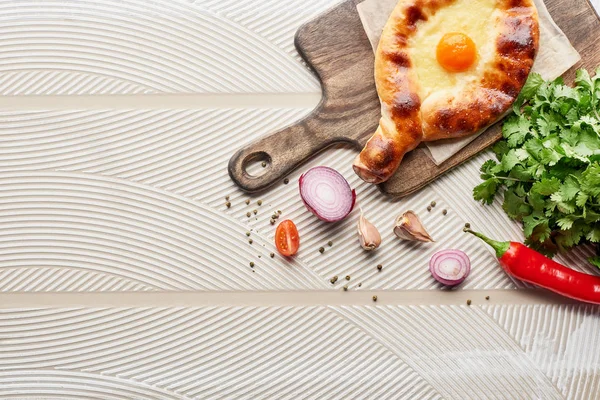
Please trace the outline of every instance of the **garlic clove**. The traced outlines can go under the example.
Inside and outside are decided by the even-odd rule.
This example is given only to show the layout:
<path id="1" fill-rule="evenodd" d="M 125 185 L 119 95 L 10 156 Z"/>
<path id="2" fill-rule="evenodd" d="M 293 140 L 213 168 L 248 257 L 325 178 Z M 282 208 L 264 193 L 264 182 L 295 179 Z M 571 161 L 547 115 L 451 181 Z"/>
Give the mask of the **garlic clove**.
<path id="1" fill-rule="evenodd" d="M 432 242 L 434 241 L 427 231 L 425 229 L 419 217 L 413 211 L 409 210 L 397 218 L 395 223 L 394 232 L 396 236 L 403 240 L 427 242 Z"/>
<path id="2" fill-rule="evenodd" d="M 365 218 L 363 213 L 361 209 L 361 213 L 358 222 L 358 232 L 360 243 L 362 248 L 368 251 L 374 250 L 380 246 L 381 242 L 381 236 L 379 232 L 375 226 Z"/>

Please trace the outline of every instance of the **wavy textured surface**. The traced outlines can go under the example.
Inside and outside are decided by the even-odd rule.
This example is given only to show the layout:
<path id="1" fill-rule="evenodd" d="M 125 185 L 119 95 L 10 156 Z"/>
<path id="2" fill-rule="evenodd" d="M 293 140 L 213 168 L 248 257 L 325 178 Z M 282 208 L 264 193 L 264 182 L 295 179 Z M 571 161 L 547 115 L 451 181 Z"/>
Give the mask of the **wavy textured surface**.
<path id="1" fill-rule="evenodd" d="M 583 306 L 516 306 L 296 307 L 119 308 L 115 309 L 7 309 L 0 311 L 0 356 L 3 361 L 0 373 L 0 397 L 43 398 L 198 398 L 301 398 L 462 399 L 588 399 L 598 392 L 599 342 L 594 339 L 598 328 L 597 307 Z"/>
<path id="2" fill-rule="evenodd" d="M 591 398 L 600 392 L 600 339 L 597 334 L 600 330 L 600 307 L 587 305 L 571 305 L 537 306 L 516 305 L 512 306 L 488 306 L 484 308 L 490 316 L 515 339 L 527 355 L 552 381 L 567 399 L 578 399 Z"/>
<path id="3" fill-rule="evenodd" d="M 563 399 L 561 395 L 536 363 L 531 360 L 503 329 L 498 326 L 480 307 L 456 306 L 435 307 L 427 306 L 414 306 L 406 307 L 390 306 L 386 307 L 335 307 L 335 311 L 367 332 L 391 350 L 435 387 L 445 399 Z"/>
<path id="4" fill-rule="evenodd" d="M 255 236 L 253 244 L 249 245 L 245 227 L 205 206 L 159 191 L 109 178 L 58 172 L 0 172 L 0 270 L 5 270 L 1 287 L 5 290 L 39 291 L 64 290 L 189 290 L 292 290 L 324 288 L 324 284 L 298 261 L 291 263 L 268 257 L 274 246 Z M 251 261 L 255 263 L 254 269 L 248 265 Z"/>
<path id="5" fill-rule="evenodd" d="M 117 378 L 79 372 L 70 372 L 51 370 L 27 369 L 8 371 L 0 371 L 0 398 L 17 399 L 58 399 L 98 399 L 109 400 L 148 399 L 162 399 L 169 400 L 188 399 L 182 396 L 159 389 Z"/>
<path id="6" fill-rule="evenodd" d="M 47 2 L 36 0 L 0 2 L 0 95 L 51 95 L 163 93 L 192 93 L 315 92 L 319 90 L 318 84 L 305 67 L 278 46 L 259 34 L 225 17 L 187 2 L 176 0 L 125 0 L 84 1 L 66 0 Z"/>
<path id="7" fill-rule="evenodd" d="M 145 291 L 156 290 L 155 286 L 111 271 L 111 267 L 118 268 L 118 263 L 109 264 L 106 258 L 83 256 L 83 249 L 68 249 L 63 245 L 52 250 L 55 258 L 51 260 L 48 255 L 30 255 L 28 260 L 20 250 L 21 255 L 17 261 L 8 257 L 2 263 L 10 267 L 2 266 L 0 270 L 0 292 L 26 292 L 30 291 L 39 292 L 76 292 L 111 291 L 115 292 L 130 291 Z M 23 239 L 21 246 L 27 246 L 28 240 L 26 235 L 20 235 Z M 79 239 L 79 246 L 86 237 L 84 236 Z M 4 255 L 6 245 L 4 245 L 0 255 Z M 99 258 L 97 263 L 93 263 L 94 258 Z M 121 267 L 129 270 L 129 265 Z M 45 236 L 49 236 L 47 227 Z M 29 251 L 34 250 L 32 245 Z M 50 265 L 45 267 L 37 265 Z"/>
<path id="8" fill-rule="evenodd" d="M 439 394 L 395 355 L 372 338 L 325 307 L 292 308 L 286 307 L 254 308 L 205 308 L 132 309 L 64 309 L 4 310 L 0 312 L 0 356 L 3 362 L 0 377 L 0 398 L 16 393 L 29 394 L 23 398 L 45 395 L 54 398 L 89 395 L 94 398 L 126 399 L 131 398 L 261 399 L 272 398 L 284 399 L 355 398 L 399 399 L 403 398 L 440 399 Z"/>
<path id="9" fill-rule="evenodd" d="M 295 33 L 300 26 L 340 2 L 336 0 L 313 0 L 308 2 L 303 0 L 293 0 L 282 2 L 278 0 L 248 1 L 218 0 L 188 0 L 200 7 L 208 9 L 226 17 L 238 23 L 255 32 L 284 50 L 289 54 L 300 59 L 293 44 Z"/>
<path id="10" fill-rule="evenodd" d="M 141 182 L 198 200 L 223 206 L 223 197 L 235 188 L 227 174 L 226 167 L 233 148 L 246 144 L 264 134 L 284 127 L 311 111 L 303 108 L 287 109 L 263 109 L 147 110 L 57 111 L 0 112 L 0 156 L 3 170 L 57 170 L 80 171 L 93 174 L 110 175 L 136 182 Z"/>

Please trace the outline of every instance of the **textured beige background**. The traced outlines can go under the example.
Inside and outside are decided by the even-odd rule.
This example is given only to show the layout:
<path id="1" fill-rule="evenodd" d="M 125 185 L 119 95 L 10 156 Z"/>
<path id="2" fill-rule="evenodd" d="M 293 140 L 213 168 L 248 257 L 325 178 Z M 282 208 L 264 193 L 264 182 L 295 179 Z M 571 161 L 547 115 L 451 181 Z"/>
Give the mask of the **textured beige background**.
<path id="1" fill-rule="evenodd" d="M 306 212 L 297 194 L 299 171 L 267 193 L 252 197 L 237 191 L 226 174 L 227 159 L 235 148 L 303 117 L 319 102 L 319 83 L 302 64 L 292 45 L 296 27 L 336 3 L 331 0 L 267 0 L 41 1 L 0 1 L 0 398 L 187 399 L 345 398 L 548 399 L 585 399 L 599 391 L 598 308 L 576 304 L 536 291 L 510 279 L 498 268 L 491 251 L 459 230 L 466 221 L 498 238 L 520 239 L 520 228 L 507 220 L 498 203 L 486 208 L 472 201 L 469 190 L 478 182 L 477 168 L 490 154 L 482 154 L 411 197 L 398 201 L 388 199 L 351 173 L 354 150 L 342 147 L 327 151 L 306 165 L 330 165 L 344 174 L 357 191 L 359 204 L 382 231 L 384 243 L 374 255 L 360 251 L 354 228 L 357 212 L 341 224 L 325 225 Z M 467 251 L 473 262 L 473 274 L 456 292 L 443 291 L 430 277 L 426 264 L 433 251 L 453 247 Z M 293 262 L 271 257 L 273 228 L 268 222 L 272 212 L 279 209 L 298 224 L 302 239 L 301 251 Z M 429 246 L 397 242 L 391 231 L 394 216 L 409 208 L 419 212 L 437 242 Z M 580 270 L 593 271 L 584 261 L 591 249 L 581 249 L 560 259 Z M 331 286 L 331 276 L 351 276 L 349 292 L 342 292 L 343 278 Z M 424 210 L 432 199 L 439 203 L 431 214 Z M 230 195 L 232 209 L 224 207 L 224 195 Z M 252 246 L 244 233 L 252 229 Z M 255 208 L 257 216 L 245 217 Z M 377 293 L 377 306 L 370 300 Z"/>

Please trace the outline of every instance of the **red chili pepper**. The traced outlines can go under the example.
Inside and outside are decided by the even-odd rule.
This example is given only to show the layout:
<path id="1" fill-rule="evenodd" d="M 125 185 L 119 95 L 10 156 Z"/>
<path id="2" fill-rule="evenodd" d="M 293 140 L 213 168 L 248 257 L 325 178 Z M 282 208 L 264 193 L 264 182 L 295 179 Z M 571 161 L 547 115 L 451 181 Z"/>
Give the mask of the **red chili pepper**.
<path id="1" fill-rule="evenodd" d="M 482 239 L 494 249 L 501 265 L 508 274 L 523 281 L 534 284 L 573 299 L 590 303 L 600 304 L 600 276 L 586 274 L 564 266 L 518 242 L 501 242 L 492 240 L 481 234 L 468 229 L 464 230 Z"/>

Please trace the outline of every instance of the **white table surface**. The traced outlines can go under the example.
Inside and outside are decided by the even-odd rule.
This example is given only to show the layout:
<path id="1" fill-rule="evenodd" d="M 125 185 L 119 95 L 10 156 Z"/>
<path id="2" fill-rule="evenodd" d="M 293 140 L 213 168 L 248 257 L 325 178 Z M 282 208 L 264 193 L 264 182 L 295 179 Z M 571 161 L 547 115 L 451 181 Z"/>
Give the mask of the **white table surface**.
<path id="1" fill-rule="evenodd" d="M 234 149 L 307 115 L 320 99 L 319 83 L 301 62 L 292 44 L 298 26 L 337 3 L 333 0 L 189 0 L 58 0 L 0 1 L 0 398 L 23 399 L 91 398 L 96 399 L 589 399 L 600 393 L 600 309 L 544 294 L 507 277 L 497 265 L 492 252 L 475 239 L 459 233 L 465 221 L 497 238 L 522 239 L 520 227 L 508 220 L 498 203 L 486 208 L 471 199 L 471 188 L 479 182 L 478 168 L 490 153 L 482 154 L 414 195 L 394 202 L 351 173 L 354 150 L 341 146 L 321 154 L 305 166 L 328 165 L 340 170 L 358 192 L 358 203 L 383 234 L 383 246 L 371 255 L 359 249 L 355 229 L 357 210 L 344 222 L 326 226 L 306 211 L 297 193 L 298 171 L 266 193 L 251 197 L 236 189 L 226 173 L 227 162 Z M 471 256 L 473 273 L 457 291 L 444 291 L 430 276 L 426 265 L 433 251 L 459 247 Z M 292 262 L 268 256 L 274 249 L 269 216 L 276 210 L 297 223 L 301 236 L 301 250 Z M 428 246 L 396 241 L 391 230 L 395 216 L 408 209 L 417 210 L 437 242 Z M 594 272 L 585 261 L 590 249 L 580 249 L 557 259 L 580 270 Z M 425 209 L 433 199 L 438 204 L 430 214 Z M 341 277 L 334 286 L 328 281 L 334 275 Z M 225 208 L 226 194 L 233 205 Z"/>

